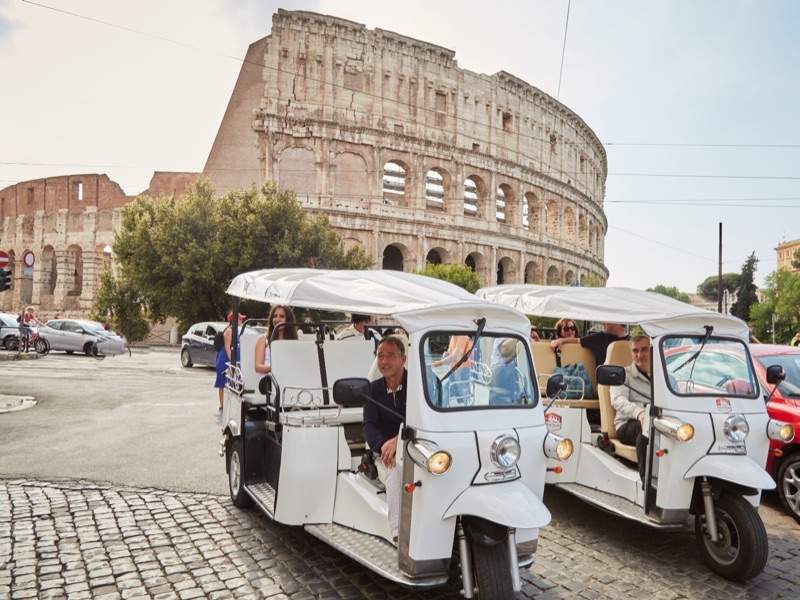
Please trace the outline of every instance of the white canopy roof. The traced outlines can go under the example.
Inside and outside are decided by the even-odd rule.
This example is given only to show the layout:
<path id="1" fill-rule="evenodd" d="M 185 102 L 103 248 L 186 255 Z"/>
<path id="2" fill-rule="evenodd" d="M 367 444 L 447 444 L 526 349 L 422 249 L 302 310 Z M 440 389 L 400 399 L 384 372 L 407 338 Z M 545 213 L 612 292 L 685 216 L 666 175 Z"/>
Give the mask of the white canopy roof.
<path id="1" fill-rule="evenodd" d="M 515 308 L 526 314 L 545 317 L 632 324 L 639 324 L 649 336 L 654 336 L 669 333 L 704 333 L 704 325 L 712 325 L 716 334 L 732 335 L 745 339 L 749 339 L 749 329 L 746 323 L 737 318 L 705 310 L 661 294 L 628 288 L 598 287 L 566 287 L 510 284 L 483 288 L 475 293 L 481 298 Z"/>
<path id="2" fill-rule="evenodd" d="M 395 316 L 408 330 L 422 327 L 426 323 L 457 324 L 481 316 L 488 316 L 492 325 L 504 324 L 516 328 L 527 328 L 529 324 L 526 317 L 517 311 L 482 300 L 456 285 L 434 278 L 397 271 L 375 270 L 266 269 L 241 274 L 234 278 L 227 290 L 228 294 L 239 298 L 267 303 L 340 312 L 357 313 L 378 316 Z"/>

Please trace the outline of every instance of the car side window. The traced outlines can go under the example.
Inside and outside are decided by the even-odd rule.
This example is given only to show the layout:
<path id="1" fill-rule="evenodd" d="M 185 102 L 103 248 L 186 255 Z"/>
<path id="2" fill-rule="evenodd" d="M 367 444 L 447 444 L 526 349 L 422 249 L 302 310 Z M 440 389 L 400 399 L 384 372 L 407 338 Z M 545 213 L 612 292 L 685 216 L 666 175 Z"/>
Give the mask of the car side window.
<path id="1" fill-rule="evenodd" d="M 55 321 L 51 322 L 48 322 L 47 325 L 49 327 L 56 330 L 62 330 L 63 322 L 59 321 Z"/>
<path id="2" fill-rule="evenodd" d="M 67 322 L 63 322 L 62 329 L 69 332 L 74 333 L 79 333 L 77 334 L 83 333 L 83 329 L 78 323 L 66 321 Z"/>
<path id="3" fill-rule="evenodd" d="M 203 337 L 204 336 L 204 332 L 202 326 L 197 326 L 191 330 L 191 334 L 199 337 Z"/>
<path id="4" fill-rule="evenodd" d="M 210 325 L 206 327 L 205 333 L 205 337 L 210 338 L 211 338 L 215 337 L 217 332 L 215 328 Z"/>

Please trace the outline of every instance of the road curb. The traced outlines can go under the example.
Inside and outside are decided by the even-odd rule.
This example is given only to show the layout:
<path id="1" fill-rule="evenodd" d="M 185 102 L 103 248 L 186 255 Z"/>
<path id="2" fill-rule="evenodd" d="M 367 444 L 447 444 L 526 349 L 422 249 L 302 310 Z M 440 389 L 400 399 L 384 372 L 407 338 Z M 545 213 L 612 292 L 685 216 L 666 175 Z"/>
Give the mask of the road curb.
<path id="1" fill-rule="evenodd" d="M 44 357 L 36 353 L 27 353 L 21 354 L 16 352 L 12 352 L 8 354 L 0 354 L 0 362 L 5 361 L 28 360 L 36 360 Z"/>

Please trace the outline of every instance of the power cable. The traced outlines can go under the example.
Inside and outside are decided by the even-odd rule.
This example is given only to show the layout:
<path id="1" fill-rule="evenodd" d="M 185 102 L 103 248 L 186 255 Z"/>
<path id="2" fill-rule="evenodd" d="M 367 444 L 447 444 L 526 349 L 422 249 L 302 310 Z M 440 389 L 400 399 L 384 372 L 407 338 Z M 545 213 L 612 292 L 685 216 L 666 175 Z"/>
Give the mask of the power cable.
<path id="1" fill-rule="evenodd" d="M 752 144 L 730 143 L 669 143 L 653 142 L 649 143 L 643 142 L 603 142 L 604 146 L 615 147 L 620 147 L 624 146 L 635 147 L 685 147 L 708 148 L 778 148 L 782 149 L 795 148 L 800 148 L 800 144 Z"/>
<path id="2" fill-rule="evenodd" d="M 564 32 L 562 48 L 560 69 L 559 72 L 559 78 L 558 82 L 556 99 L 560 99 L 560 93 L 562 81 L 563 72 L 568 29 L 569 18 L 570 14 L 571 0 L 568 0 L 568 5 L 566 15 Z"/>

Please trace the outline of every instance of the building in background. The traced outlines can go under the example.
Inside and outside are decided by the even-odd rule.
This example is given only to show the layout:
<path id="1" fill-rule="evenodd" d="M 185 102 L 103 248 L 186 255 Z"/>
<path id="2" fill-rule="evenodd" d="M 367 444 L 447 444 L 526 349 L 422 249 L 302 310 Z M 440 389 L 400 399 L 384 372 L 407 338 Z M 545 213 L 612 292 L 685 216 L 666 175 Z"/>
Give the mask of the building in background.
<path id="1" fill-rule="evenodd" d="M 780 243 L 776 248 L 777 258 L 777 268 L 797 272 L 798 270 L 792 264 L 796 250 L 800 250 L 800 239 Z"/>

